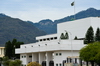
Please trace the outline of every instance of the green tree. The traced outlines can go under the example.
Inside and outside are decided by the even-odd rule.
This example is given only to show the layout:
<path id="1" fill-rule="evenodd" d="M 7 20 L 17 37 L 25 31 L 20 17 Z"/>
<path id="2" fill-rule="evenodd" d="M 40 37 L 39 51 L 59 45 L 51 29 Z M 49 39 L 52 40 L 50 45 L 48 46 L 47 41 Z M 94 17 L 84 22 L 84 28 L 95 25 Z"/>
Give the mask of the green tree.
<path id="1" fill-rule="evenodd" d="M 78 39 L 76 35 L 74 39 L 75 40 L 77 40 Z"/>
<path id="2" fill-rule="evenodd" d="M 28 66 L 41 66 L 39 63 L 35 62 L 31 62 L 26 65 Z"/>
<path id="3" fill-rule="evenodd" d="M 98 27 L 95 35 L 95 41 L 100 41 L 100 29 Z"/>
<path id="4" fill-rule="evenodd" d="M 14 41 L 10 41 L 6 42 L 5 47 L 5 56 L 8 56 L 10 59 L 16 57 L 17 57 L 18 59 L 19 55 L 15 54 L 15 48 L 19 48 L 21 46 L 19 45 L 25 44 L 23 42 L 19 42 L 15 39 L 12 40 Z"/>
<path id="5" fill-rule="evenodd" d="M 69 39 L 68 33 L 66 31 L 65 35 L 65 39 Z"/>
<path id="6" fill-rule="evenodd" d="M 87 31 L 85 37 L 84 43 L 86 44 L 94 42 L 94 32 L 92 26 L 90 26 Z"/>
<path id="7" fill-rule="evenodd" d="M 21 66 L 22 65 L 22 61 L 18 60 L 11 60 L 7 57 L 3 57 L 2 59 L 4 59 L 2 61 L 4 66 Z"/>
<path id="8" fill-rule="evenodd" d="M 94 62 L 98 64 L 100 63 L 100 42 L 93 42 L 95 43 L 91 43 L 84 47 L 80 50 L 80 59 L 82 59 L 82 60 L 91 62 L 92 66 L 94 65 Z"/>
<path id="9" fill-rule="evenodd" d="M 65 39 L 64 33 L 61 33 L 60 39 Z"/>

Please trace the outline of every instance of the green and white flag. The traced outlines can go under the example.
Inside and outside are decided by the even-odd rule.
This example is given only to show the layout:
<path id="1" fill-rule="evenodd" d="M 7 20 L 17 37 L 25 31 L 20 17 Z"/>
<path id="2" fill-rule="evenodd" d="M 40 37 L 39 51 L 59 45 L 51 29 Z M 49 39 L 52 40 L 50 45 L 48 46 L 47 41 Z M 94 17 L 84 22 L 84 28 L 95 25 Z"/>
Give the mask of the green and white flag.
<path id="1" fill-rule="evenodd" d="M 73 3 L 72 1 L 71 6 L 74 6 L 74 2 Z"/>

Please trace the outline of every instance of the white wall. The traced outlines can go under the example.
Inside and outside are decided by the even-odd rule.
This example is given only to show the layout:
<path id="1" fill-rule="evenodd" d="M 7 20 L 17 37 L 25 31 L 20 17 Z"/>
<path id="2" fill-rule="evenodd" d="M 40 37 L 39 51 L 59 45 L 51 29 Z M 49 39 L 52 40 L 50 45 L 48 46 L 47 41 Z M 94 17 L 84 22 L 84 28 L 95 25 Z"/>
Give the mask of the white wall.
<path id="1" fill-rule="evenodd" d="M 76 35 L 78 38 L 84 38 L 87 31 L 90 26 L 92 26 L 95 32 L 98 26 L 99 28 L 100 26 L 100 18 L 96 17 L 88 17 L 90 18 L 86 18 L 73 21 L 61 23 L 60 22 L 57 26 L 57 28 L 58 40 L 60 36 L 62 34 L 60 33 L 65 33 L 65 30 L 69 32 L 68 33 L 70 32 L 72 34 L 72 38 L 75 38 Z M 69 35 L 70 37 L 70 34 Z"/>

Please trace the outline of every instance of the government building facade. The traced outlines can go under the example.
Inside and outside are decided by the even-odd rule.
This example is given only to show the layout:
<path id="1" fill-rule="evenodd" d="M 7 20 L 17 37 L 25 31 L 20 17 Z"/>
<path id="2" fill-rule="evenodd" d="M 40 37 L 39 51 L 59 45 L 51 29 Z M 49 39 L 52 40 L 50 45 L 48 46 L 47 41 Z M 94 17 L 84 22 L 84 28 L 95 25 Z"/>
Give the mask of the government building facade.
<path id="1" fill-rule="evenodd" d="M 98 17 L 88 17 L 90 18 L 85 18 L 77 20 L 66 22 L 61 23 L 57 24 L 57 33 L 55 34 L 46 35 L 42 36 L 37 36 L 36 39 L 37 40 L 39 41 L 35 43 L 25 44 L 20 46 L 20 48 L 16 49 L 15 50 L 16 54 L 20 54 L 20 60 L 21 60 L 23 65 L 25 66 L 26 65 L 30 62 L 37 62 L 43 66 L 65 66 L 67 62 L 68 63 L 74 63 L 81 64 L 85 62 L 81 60 L 80 61 L 79 54 L 80 49 L 86 45 L 82 39 L 84 39 L 86 33 L 89 27 L 92 26 L 95 34 L 96 31 L 98 27 L 99 29 L 100 27 L 100 18 Z M 66 31 L 68 33 L 69 39 L 60 39 L 62 32 L 65 36 Z M 74 39 L 76 35 L 79 40 L 74 40 Z"/>

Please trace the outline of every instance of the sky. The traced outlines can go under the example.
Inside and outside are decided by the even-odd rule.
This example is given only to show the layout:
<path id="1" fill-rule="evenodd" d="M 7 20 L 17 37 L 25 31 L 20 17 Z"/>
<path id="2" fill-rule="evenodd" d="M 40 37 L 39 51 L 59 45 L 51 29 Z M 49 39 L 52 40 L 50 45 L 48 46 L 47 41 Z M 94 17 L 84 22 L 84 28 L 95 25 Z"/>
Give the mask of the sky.
<path id="1" fill-rule="evenodd" d="M 54 21 L 55 20 L 63 18 L 68 16 L 73 15 L 76 13 L 81 12 L 79 11 L 85 10 L 89 8 L 94 8 L 100 10 L 100 0 L 4 0 L 0 0 L 0 13 L 2 13 L 6 15 L 10 16 L 14 18 L 18 18 L 25 21 L 31 21 L 35 23 L 35 22 L 39 22 L 41 20 L 46 19 L 50 19 Z M 74 1 L 75 1 L 75 4 L 74 6 L 71 6 L 71 3 Z M 75 6 L 75 13 L 74 11 L 74 7 Z"/>

